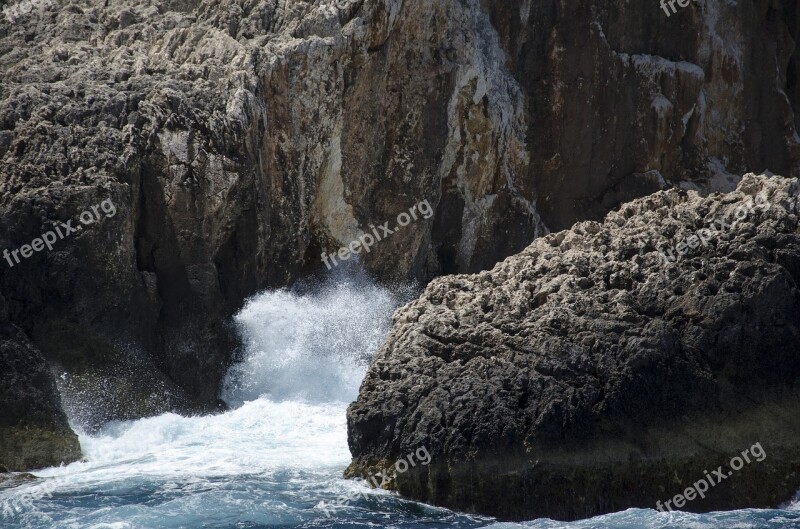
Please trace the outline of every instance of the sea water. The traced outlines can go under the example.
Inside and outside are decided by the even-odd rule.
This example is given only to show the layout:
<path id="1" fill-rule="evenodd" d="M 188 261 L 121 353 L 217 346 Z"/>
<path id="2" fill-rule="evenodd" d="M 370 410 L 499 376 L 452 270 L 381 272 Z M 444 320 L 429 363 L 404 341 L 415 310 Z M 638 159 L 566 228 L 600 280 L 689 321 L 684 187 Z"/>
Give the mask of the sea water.
<path id="1" fill-rule="evenodd" d="M 232 409 L 216 416 L 184 417 L 172 414 L 110 425 L 89 436 L 76 423 L 85 461 L 32 472 L 39 480 L 0 491 L 0 527 L 33 529 L 280 528 L 508 528 L 677 529 L 730 528 L 755 529 L 800 528 L 800 509 L 797 502 L 781 510 L 746 510 L 700 515 L 636 509 L 575 523 L 535 520 L 523 523 L 500 523 L 486 517 L 472 516 L 403 499 L 393 493 L 371 489 L 361 482 L 341 478 L 350 460 L 346 431 L 346 409 L 357 393 L 373 352 L 378 349 L 389 331 L 392 311 L 409 296 L 409 289 L 382 289 L 357 272 L 350 271 L 321 282 L 306 282 L 293 289 L 264 293 L 250 300 L 235 319 L 245 345 L 243 358 L 229 372 L 221 395 Z M 341 503 L 343 495 L 352 499 Z"/>

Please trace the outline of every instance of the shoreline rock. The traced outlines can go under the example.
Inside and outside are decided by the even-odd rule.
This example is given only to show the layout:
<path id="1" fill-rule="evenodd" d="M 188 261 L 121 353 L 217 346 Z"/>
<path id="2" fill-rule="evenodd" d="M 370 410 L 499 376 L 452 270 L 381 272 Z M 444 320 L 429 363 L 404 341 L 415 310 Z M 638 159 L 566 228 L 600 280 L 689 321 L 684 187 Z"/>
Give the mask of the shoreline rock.
<path id="1" fill-rule="evenodd" d="M 676 189 L 637 200 L 608 215 L 604 223 L 585 222 L 535 241 L 529 248 L 484 273 L 435 279 L 420 298 L 396 312 L 392 333 L 375 357 L 355 402 L 348 409 L 348 434 L 353 460 L 347 475 L 355 476 L 416 446 L 429 447 L 432 465 L 402 475 L 395 485 L 402 494 L 428 503 L 515 520 L 543 517 L 570 520 L 636 507 L 655 508 L 657 501 L 669 499 L 752 444 L 760 441 L 769 456 L 684 508 L 696 511 L 774 506 L 789 499 L 800 486 L 800 358 L 796 342 L 800 336 L 800 232 L 798 228 L 800 181 L 748 174 L 734 193 L 705 197 Z M 769 204 L 717 236 L 711 246 L 664 265 L 658 250 L 748 203 L 761 194 Z"/>
<path id="2" fill-rule="evenodd" d="M 219 410 L 218 388 L 240 345 L 228 322 L 248 297 L 263 289 L 284 287 L 323 268 L 320 257 L 427 199 L 436 211 L 431 219 L 414 223 L 364 256 L 366 269 L 384 281 L 413 278 L 424 282 L 442 274 L 479 272 L 520 251 L 536 238 L 584 219 L 599 219 L 618 204 L 675 184 L 708 190 L 731 189 L 743 171 L 771 169 L 794 177 L 800 170 L 796 109 L 800 108 L 800 54 L 792 36 L 798 33 L 797 13 L 783 0 L 729 2 L 700 7 L 666 20 L 659 8 L 625 1 L 469 0 L 309 0 L 240 2 L 236 0 L 130 0 L 123 3 L 85 0 L 78 2 L 43 2 L 12 21 L 0 15 L 0 250 L 17 248 L 95 204 L 111 198 L 120 212 L 112 219 L 0 273 L 0 286 L 10 317 L 58 372 L 67 375 L 63 395 L 89 430 L 107 421 L 168 412 L 208 413 Z"/>
<path id="3" fill-rule="evenodd" d="M 8 323 L 3 323 L 0 317 L 0 371 L 2 378 L 0 385 L 0 468 L 6 471 L 18 471 L 48 467 L 76 461 L 81 458 L 81 450 L 77 435 L 72 431 L 62 408 L 61 401 L 45 358 L 28 340 L 20 329 Z"/>

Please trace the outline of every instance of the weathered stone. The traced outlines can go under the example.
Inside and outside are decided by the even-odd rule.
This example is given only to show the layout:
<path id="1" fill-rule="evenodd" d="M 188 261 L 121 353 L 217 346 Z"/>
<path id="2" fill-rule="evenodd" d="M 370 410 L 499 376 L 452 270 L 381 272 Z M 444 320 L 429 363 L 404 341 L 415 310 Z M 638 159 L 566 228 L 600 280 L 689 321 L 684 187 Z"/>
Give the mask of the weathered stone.
<path id="1" fill-rule="evenodd" d="M 7 323 L 0 323 L 0 472 L 4 472 L 46 467 L 75 461 L 81 457 L 81 451 L 77 436 L 73 433 L 61 408 L 61 402 L 44 357 L 28 340 L 19 328 Z"/>
<path id="2" fill-rule="evenodd" d="M 536 195 L 536 205 L 549 230 L 567 229 L 577 220 L 600 220 L 610 209 L 602 197 L 632 174 L 658 170 L 670 183 L 691 182 L 708 191 L 731 191 L 741 174 L 768 170 L 788 176 L 800 176 L 800 139 L 796 133 L 797 110 L 800 106 L 797 39 L 800 21 L 795 1 L 787 0 L 720 2 L 693 2 L 669 16 L 654 2 L 567 0 L 554 1 L 512 0 L 491 3 L 492 19 L 509 60 L 510 69 L 527 96 L 526 116 L 530 161 L 522 188 Z M 631 192 L 612 207 L 641 196 Z"/>
<path id="3" fill-rule="evenodd" d="M 434 217 L 411 224 L 363 257 L 364 265 L 379 278 L 412 277 L 426 281 L 443 273 L 478 272 L 521 250 L 535 238 L 579 220 L 598 219 L 616 205 L 675 183 L 707 190 L 730 189 L 743 171 L 767 168 L 789 175 L 799 172 L 795 109 L 800 103 L 796 49 L 797 11 L 790 0 L 746 1 L 688 8 L 668 19 L 655 5 L 621 2 L 518 0 L 192 0 L 70 1 L 41 2 L 12 22 L 0 16 L 0 249 L 14 249 L 110 197 L 119 214 L 0 274 L 1 309 L 70 380 L 66 386 L 78 402 L 94 386 L 117 387 L 102 400 L 94 422 L 173 410 L 218 410 L 217 391 L 238 343 L 226 323 L 247 297 L 264 288 L 285 286 L 302 275 L 324 269 L 321 257 L 426 199 L 436 208 Z"/>
<path id="4" fill-rule="evenodd" d="M 418 300 L 395 312 L 393 332 L 375 357 L 355 403 L 348 410 L 349 443 L 354 459 L 347 475 L 365 475 L 417 447 L 426 446 L 433 462 L 396 477 L 399 492 L 425 502 L 512 519 L 543 517 L 574 519 L 634 507 L 655 508 L 657 500 L 670 500 L 708 472 L 760 441 L 767 454 L 765 461 L 752 463 L 684 508 L 691 511 L 775 506 L 790 499 L 800 485 L 800 357 L 796 341 L 800 335 L 800 181 L 747 175 L 734 193 L 703 198 L 693 192 L 670 190 L 625 205 L 602 223 L 588 222 L 536 240 L 529 248 L 479 275 L 436 278 Z M 686 241 L 688 252 L 673 262 L 659 253 Z M 717 221 L 720 233 L 705 232 Z"/>

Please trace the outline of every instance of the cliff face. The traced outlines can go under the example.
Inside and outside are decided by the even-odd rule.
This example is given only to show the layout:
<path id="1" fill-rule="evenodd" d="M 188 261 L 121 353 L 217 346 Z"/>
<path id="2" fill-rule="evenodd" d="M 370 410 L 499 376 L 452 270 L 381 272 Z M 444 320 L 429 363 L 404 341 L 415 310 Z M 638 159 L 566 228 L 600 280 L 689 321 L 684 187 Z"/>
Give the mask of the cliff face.
<path id="1" fill-rule="evenodd" d="M 536 196 L 536 205 L 550 230 L 568 229 L 577 219 L 599 220 L 612 207 L 655 189 L 651 171 L 657 171 L 671 183 L 690 182 L 705 190 L 730 191 L 736 186 L 730 175 L 767 169 L 790 177 L 799 175 L 800 140 L 796 132 L 799 103 L 797 37 L 800 24 L 795 0 L 756 2 L 693 2 L 669 16 L 656 3 L 514 0 L 507 2 L 488 2 L 514 77 L 526 94 L 529 160 L 524 180 Z"/>
<path id="2" fill-rule="evenodd" d="M 760 441 L 768 455 L 684 507 L 691 512 L 775 506 L 790 499 L 800 485 L 800 358 L 796 345 L 800 330 L 800 184 L 796 179 L 746 176 L 735 193 L 702 198 L 693 192 L 665 191 L 631 203 L 609 215 L 604 224 L 583 222 L 566 231 L 540 238 L 524 251 L 479 275 L 436 278 L 418 300 L 397 311 L 388 341 L 377 353 L 356 401 L 348 410 L 349 443 L 354 459 L 348 475 L 365 475 L 389 469 L 399 457 L 418 446 L 427 447 L 433 463 L 396 476 L 397 490 L 420 501 L 512 519 L 550 518 L 575 519 L 634 507 L 651 508 L 683 491 L 709 472 Z"/>
<path id="3" fill-rule="evenodd" d="M 731 188 L 743 170 L 768 168 L 792 175 L 799 169 L 792 105 L 800 104 L 794 43 L 799 17 L 792 1 L 740 2 L 735 6 L 693 6 L 668 18 L 660 11 L 618 1 L 596 8 L 588 1 L 261 0 L 168 0 L 45 2 L 13 22 L 0 19 L 0 248 L 14 250 L 109 198 L 118 213 L 11 267 L 1 260 L 0 290 L 8 301 L 10 318 L 65 376 L 60 388 L 87 426 L 170 410 L 215 410 L 218 385 L 237 343 L 225 323 L 245 297 L 263 288 L 286 285 L 304 274 L 324 268 L 319 254 L 334 251 L 426 199 L 436 213 L 373 247 L 363 263 L 378 276 L 429 279 L 442 273 L 477 272 L 522 249 L 537 237 L 581 219 L 598 218 L 617 204 L 673 184 L 711 189 Z M 107 387 L 97 405 L 81 408 L 98 387 Z"/>

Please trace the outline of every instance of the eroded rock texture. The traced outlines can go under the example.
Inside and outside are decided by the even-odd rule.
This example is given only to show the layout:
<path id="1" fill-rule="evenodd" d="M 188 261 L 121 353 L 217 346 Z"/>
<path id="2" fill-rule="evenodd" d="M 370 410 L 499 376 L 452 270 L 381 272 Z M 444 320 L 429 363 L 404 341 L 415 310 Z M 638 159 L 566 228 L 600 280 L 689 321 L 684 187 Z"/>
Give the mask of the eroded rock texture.
<path id="1" fill-rule="evenodd" d="M 13 22 L 0 19 L 0 248 L 14 249 L 111 197 L 120 213 L 11 268 L 1 261 L 0 290 L 8 301 L 11 318 L 53 364 L 68 375 L 61 387 L 78 406 L 99 400 L 100 405 L 79 414 L 92 424 L 169 410 L 211 410 L 237 340 L 226 323 L 245 297 L 265 287 L 284 286 L 303 274 L 323 268 L 320 253 L 333 251 L 425 199 L 437 212 L 376 246 L 363 262 L 377 276 L 428 279 L 443 273 L 478 272 L 519 251 L 537 237 L 581 219 L 598 218 L 620 203 L 676 183 L 708 189 L 728 188 L 745 169 L 797 172 L 798 162 L 793 105 L 798 105 L 796 55 L 797 12 L 790 0 L 693 6 L 668 19 L 656 6 L 581 1 L 375 0 L 125 0 L 58 1 L 44 3 Z M 102 399 L 86 399 L 101 386 Z"/>
<path id="2" fill-rule="evenodd" d="M 790 499 L 800 484 L 800 358 L 797 345 L 800 334 L 800 181 L 748 175 L 734 193 L 701 198 L 695 192 L 667 191 L 636 201 L 609 215 L 604 224 L 583 221 L 570 230 L 540 238 L 524 251 L 481 274 L 434 279 L 420 299 L 397 311 L 391 336 L 377 354 L 356 400 L 348 412 L 349 440 L 354 459 L 348 474 L 359 475 L 385 468 L 416 447 L 426 446 L 434 459 L 430 466 L 414 468 L 396 478 L 399 492 L 427 502 L 514 519 L 541 517 L 573 519 L 634 507 L 655 508 L 657 500 L 668 500 L 702 477 L 759 441 L 769 456 L 762 462 L 752 464 L 684 508 L 695 511 L 774 506 Z M 689 240 L 674 262 L 659 252 Z M 761 207 L 753 198 L 764 197 Z"/>

